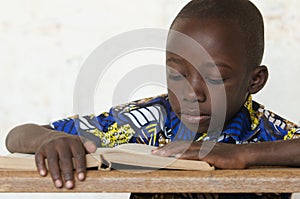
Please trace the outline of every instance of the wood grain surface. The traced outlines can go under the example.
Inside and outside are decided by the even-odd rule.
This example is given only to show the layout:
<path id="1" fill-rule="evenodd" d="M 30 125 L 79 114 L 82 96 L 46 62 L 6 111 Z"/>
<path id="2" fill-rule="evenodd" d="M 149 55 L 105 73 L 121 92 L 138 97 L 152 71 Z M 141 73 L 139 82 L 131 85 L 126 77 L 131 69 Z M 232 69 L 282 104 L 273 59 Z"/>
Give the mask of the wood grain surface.
<path id="1" fill-rule="evenodd" d="M 127 171 L 119 171 L 115 170 L 109 171 L 97 171 L 92 170 L 87 172 L 87 179 L 82 182 L 76 181 L 75 189 L 69 190 L 65 188 L 59 189 L 55 188 L 49 175 L 46 177 L 40 177 L 37 172 L 27 171 L 0 171 L 0 192 L 150 192 L 190 192 L 188 193 L 197 192 L 206 193 L 210 192 L 217 193 L 234 193 L 232 192 L 248 193 L 252 192 L 259 193 L 268 192 L 285 193 L 300 192 L 300 169 L 288 168 L 262 168 L 258 169 L 232 170 L 198 171 L 185 171 L 167 170 L 145 171 L 137 171 L 133 170 Z"/>

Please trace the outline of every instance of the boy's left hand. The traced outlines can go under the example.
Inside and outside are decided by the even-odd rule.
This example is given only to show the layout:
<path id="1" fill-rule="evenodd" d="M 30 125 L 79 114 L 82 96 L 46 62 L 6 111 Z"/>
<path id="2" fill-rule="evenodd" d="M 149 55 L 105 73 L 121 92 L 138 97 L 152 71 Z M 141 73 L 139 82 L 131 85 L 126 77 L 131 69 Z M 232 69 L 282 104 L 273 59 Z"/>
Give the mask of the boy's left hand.
<path id="1" fill-rule="evenodd" d="M 152 151 L 152 154 L 166 157 L 171 156 L 182 159 L 197 160 L 205 161 L 218 168 L 227 169 L 241 169 L 246 168 L 247 164 L 246 160 L 247 154 L 245 154 L 243 149 L 242 145 L 229 144 L 223 143 L 216 143 L 210 142 L 206 147 L 202 147 L 200 155 L 200 149 L 204 142 L 194 142 L 180 141 L 178 142 L 172 142 L 168 144 L 163 147 L 159 147 L 159 148 Z M 203 154 L 208 154 L 204 156 Z"/>

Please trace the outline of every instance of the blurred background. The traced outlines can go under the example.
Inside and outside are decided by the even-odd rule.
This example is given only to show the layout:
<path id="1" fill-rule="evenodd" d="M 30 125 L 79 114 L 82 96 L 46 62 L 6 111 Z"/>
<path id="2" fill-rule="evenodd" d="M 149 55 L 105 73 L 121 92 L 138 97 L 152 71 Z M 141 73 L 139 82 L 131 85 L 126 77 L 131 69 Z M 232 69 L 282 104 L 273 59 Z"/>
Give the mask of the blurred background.
<path id="1" fill-rule="evenodd" d="M 82 62 L 94 48 L 111 37 L 128 31 L 140 28 L 162 28 L 167 29 L 178 12 L 188 1 L 184 0 L 91 0 L 87 1 L 81 0 L 9 0 L 0 0 L 0 89 L 1 93 L 0 102 L 0 155 L 8 154 L 4 143 L 6 135 L 10 129 L 17 125 L 30 122 L 44 124 L 73 114 L 73 94 L 76 78 Z M 298 74 L 300 74 L 299 62 L 300 42 L 300 13 L 297 12 L 300 5 L 300 0 L 253 0 L 264 16 L 266 32 L 266 49 L 263 64 L 269 66 L 270 78 L 264 90 L 253 98 L 280 115 L 297 123 L 300 121 L 299 86 Z M 95 106 L 99 112 L 108 109 L 111 104 L 110 97 L 98 91 L 95 95 Z M 149 87 L 147 91 L 136 94 L 135 98 L 150 96 L 165 92 L 165 87 Z M 130 65 L 138 64 L 133 60 L 141 59 L 145 61 L 143 57 L 137 56 L 125 62 Z M 153 61 L 163 64 L 163 54 L 159 54 Z M 107 91 L 114 88 L 106 87 Z M 125 72 L 127 67 L 123 65 Z M 117 78 L 110 81 L 118 81 Z"/>

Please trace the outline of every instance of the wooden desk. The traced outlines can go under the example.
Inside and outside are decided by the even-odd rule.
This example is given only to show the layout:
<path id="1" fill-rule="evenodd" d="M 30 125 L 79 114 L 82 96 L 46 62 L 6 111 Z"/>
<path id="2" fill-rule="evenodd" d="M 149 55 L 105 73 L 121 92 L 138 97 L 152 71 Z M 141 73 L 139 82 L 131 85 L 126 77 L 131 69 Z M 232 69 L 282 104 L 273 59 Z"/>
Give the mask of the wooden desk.
<path id="1" fill-rule="evenodd" d="M 261 169 L 233 170 L 218 170 L 206 172 L 200 171 L 185 171 L 165 170 L 142 172 L 136 173 L 121 171 L 88 171 L 87 178 L 84 182 L 76 182 L 76 187 L 71 190 L 54 188 L 50 177 L 40 177 L 37 172 L 11 171 L 0 171 L 0 192 L 191 192 L 200 192 L 204 193 L 211 192 L 218 193 L 241 192 L 257 192 L 255 193 L 270 192 L 285 193 L 300 192 L 300 169 L 284 168 L 265 168 Z"/>

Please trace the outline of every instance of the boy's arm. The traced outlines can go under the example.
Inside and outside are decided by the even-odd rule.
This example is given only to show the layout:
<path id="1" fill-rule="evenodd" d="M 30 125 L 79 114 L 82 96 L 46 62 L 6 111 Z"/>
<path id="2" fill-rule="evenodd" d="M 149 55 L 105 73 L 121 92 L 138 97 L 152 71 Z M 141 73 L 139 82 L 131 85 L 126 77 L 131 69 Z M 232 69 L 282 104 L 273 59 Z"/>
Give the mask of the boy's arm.
<path id="1" fill-rule="evenodd" d="M 9 152 L 14 153 L 14 152 L 23 153 L 35 153 L 43 141 L 51 136 L 56 136 L 54 135 L 53 135 L 51 127 L 47 125 L 41 126 L 34 124 L 25 124 L 16 127 L 11 130 L 8 134 L 6 138 L 6 146 Z"/>
<path id="2" fill-rule="evenodd" d="M 240 146 L 245 148 L 243 150 L 243 155 L 248 157 L 246 158 L 247 167 L 260 165 L 265 166 L 291 166 L 300 167 L 300 139 L 293 139 L 291 140 L 283 140 L 271 142 L 266 142 L 249 144 L 245 146 Z"/>
<path id="3" fill-rule="evenodd" d="M 56 187 L 61 188 L 65 182 L 66 188 L 73 188 L 74 184 L 73 171 L 73 165 L 72 158 L 74 158 L 76 171 L 78 175 L 77 176 L 79 180 L 84 180 L 86 169 L 85 151 L 92 152 L 97 148 L 90 140 L 83 143 L 79 136 L 71 135 L 61 132 L 53 130 L 50 126 L 41 126 L 33 124 L 24 124 L 16 127 L 9 132 L 6 139 L 6 147 L 11 152 L 30 153 L 34 153 L 38 171 L 43 176 L 47 176 L 47 171 L 45 161 L 46 157 L 51 176 Z"/>
<path id="4" fill-rule="evenodd" d="M 157 150 L 153 151 L 153 154 L 163 156 L 174 156 L 179 158 L 186 159 L 201 160 L 206 161 L 211 164 L 218 168 L 229 169 L 241 169 L 246 168 L 252 166 L 300 166 L 300 150 L 298 150 L 300 147 L 300 139 L 292 139 L 294 140 L 277 141 L 271 142 L 267 142 L 244 144 L 239 144 L 213 143 L 214 147 L 203 147 L 200 154 L 200 149 L 202 145 L 202 142 L 174 142 L 167 145 Z M 203 154 L 207 154 L 207 155 L 203 157 Z M 212 146 L 211 144 L 206 146 Z"/>

